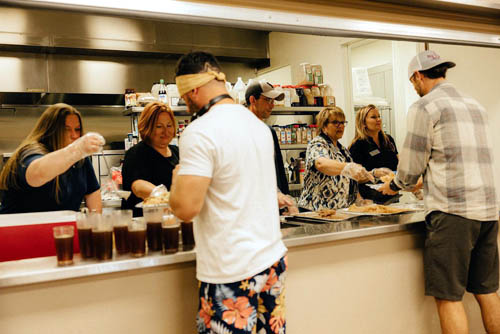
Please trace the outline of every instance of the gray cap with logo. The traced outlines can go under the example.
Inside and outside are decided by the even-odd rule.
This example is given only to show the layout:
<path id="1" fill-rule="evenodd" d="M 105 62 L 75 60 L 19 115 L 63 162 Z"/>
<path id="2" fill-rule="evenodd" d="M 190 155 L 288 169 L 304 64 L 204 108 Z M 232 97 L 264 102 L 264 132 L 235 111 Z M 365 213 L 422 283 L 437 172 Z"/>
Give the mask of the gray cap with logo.
<path id="1" fill-rule="evenodd" d="M 263 80 L 258 81 L 254 81 L 246 88 L 245 97 L 248 104 L 250 96 L 261 95 L 279 101 L 283 100 L 284 97 L 284 93 L 275 89 L 270 83 Z"/>
<path id="2" fill-rule="evenodd" d="M 445 64 L 449 69 L 457 65 L 453 62 L 441 59 L 441 58 L 435 51 L 431 50 L 427 50 L 422 52 L 421 52 L 414 57 L 410 62 L 408 68 L 408 78 L 410 79 L 416 71 L 422 71 L 427 70 L 439 65 Z"/>

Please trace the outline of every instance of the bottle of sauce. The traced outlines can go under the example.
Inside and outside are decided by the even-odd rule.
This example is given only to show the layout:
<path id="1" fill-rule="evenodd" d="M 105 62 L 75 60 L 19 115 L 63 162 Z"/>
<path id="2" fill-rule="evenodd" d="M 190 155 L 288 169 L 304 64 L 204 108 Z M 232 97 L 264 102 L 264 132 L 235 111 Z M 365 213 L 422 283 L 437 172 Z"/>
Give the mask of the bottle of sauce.
<path id="1" fill-rule="evenodd" d="M 166 104 L 168 100 L 167 99 L 167 92 L 165 84 L 163 79 L 160 79 L 160 85 L 158 93 L 158 100 L 161 102 Z"/>

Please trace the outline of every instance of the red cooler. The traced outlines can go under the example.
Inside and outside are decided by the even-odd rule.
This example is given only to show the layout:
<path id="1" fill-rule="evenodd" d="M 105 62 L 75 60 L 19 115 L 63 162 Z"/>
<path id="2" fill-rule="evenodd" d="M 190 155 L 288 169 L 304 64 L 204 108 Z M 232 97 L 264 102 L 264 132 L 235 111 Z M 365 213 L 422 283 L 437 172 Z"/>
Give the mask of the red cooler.
<path id="1" fill-rule="evenodd" d="M 16 214 L 6 214 L 0 215 L 0 262 L 39 257 L 56 256 L 52 227 L 62 225 L 73 225 L 75 230 L 74 243 L 74 253 L 79 253 L 79 248 L 75 216 L 76 212 L 72 211 L 54 211 L 50 212 L 43 212 Z"/>

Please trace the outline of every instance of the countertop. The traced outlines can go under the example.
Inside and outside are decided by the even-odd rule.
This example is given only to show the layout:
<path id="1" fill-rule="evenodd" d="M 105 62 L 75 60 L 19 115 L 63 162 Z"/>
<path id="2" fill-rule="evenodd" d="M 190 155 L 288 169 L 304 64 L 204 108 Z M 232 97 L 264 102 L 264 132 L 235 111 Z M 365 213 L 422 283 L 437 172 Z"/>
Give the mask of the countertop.
<path id="1" fill-rule="evenodd" d="M 127 255 L 121 256 L 114 254 L 112 261 L 82 260 L 77 253 L 74 258 L 74 264 L 66 267 L 57 267 L 55 256 L 4 262 L 0 263 L 0 288 L 9 287 L 67 279 L 92 276 L 96 275 L 140 269 L 194 261 L 196 256 L 195 250 L 185 252 L 181 251 L 175 254 L 165 256 L 160 252 L 153 253 L 141 258 L 134 258 Z M 340 240 L 350 239 L 401 231 L 423 231 L 424 211 L 419 211 L 394 215 L 374 216 L 362 216 L 343 221 L 328 223 L 309 223 L 291 220 L 282 225 L 282 232 L 284 243 L 288 248 Z"/>

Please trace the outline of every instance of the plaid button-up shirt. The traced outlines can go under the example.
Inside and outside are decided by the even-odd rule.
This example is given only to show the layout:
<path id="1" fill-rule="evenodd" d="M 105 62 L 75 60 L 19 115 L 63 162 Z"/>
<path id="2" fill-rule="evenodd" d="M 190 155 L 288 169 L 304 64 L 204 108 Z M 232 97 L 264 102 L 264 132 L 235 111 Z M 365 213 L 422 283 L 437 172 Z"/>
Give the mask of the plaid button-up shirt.
<path id="1" fill-rule="evenodd" d="M 488 135 L 488 123 L 486 110 L 474 99 L 463 95 L 451 84 L 445 81 L 435 86 L 431 91 L 412 105 L 408 113 L 408 131 L 400 157 L 397 175 L 394 182 L 403 189 L 411 189 L 416 183 L 420 175 L 424 175 L 424 200 L 427 214 L 437 210 L 475 220 L 486 221 L 498 220 L 498 206 L 495 187 L 492 147 Z"/>

